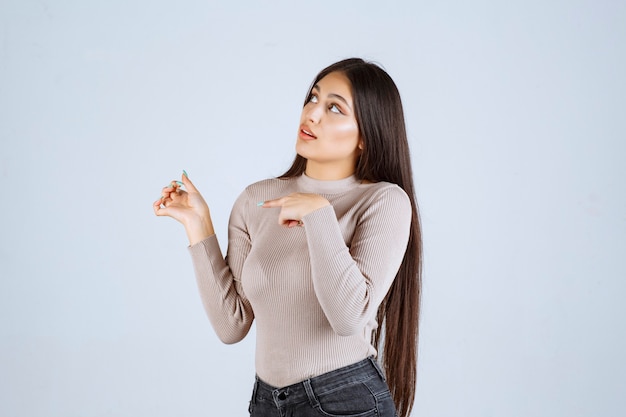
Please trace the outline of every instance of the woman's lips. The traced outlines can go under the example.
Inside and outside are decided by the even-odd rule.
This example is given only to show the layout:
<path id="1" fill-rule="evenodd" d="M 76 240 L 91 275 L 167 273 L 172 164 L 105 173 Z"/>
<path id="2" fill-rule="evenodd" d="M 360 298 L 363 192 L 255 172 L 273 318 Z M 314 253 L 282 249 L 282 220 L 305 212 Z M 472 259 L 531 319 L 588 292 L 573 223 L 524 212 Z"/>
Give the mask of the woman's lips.
<path id="1" fill-rule="evenodd" d="M 317 139 L 317 138 L 313 132 L 307 126 L 303 125 L 301 127 L 300 125 L 299 135 L 302 139 L 306 140 L 310 140 Z"/>

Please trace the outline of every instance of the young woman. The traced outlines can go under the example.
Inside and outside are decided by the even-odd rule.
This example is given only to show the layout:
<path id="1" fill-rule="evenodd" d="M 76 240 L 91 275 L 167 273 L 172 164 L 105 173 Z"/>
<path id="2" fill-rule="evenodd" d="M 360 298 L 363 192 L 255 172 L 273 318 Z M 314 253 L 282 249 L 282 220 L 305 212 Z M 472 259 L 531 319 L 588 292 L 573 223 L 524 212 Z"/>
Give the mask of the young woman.
<path id="1" fill-rule="evenodd" d="M 256 380 L 249 409 L 251 416 L 289 415 L 298 416 L 409 416 L 414 401 L 421 280 L 421 235 L 402 107 L 398 91 L 390 76 L 377 65 L 354 58 L 336 63 L 319 72 L 308 92 L 298 129 L 295 161 L 283 176 L 249 185 L 236 201 L 230 217 L 227 255 L 224 259 L 214 232 L 208 206 L 186 174 L 163 189 L 161 198 L 154 203 L 155 215 L 173 217 L 185 226 L 202 302 L 215 331 L 224 343 L 240 342 L 256 319 Z M 382 369 L 374 358 L 381 357 Z"/>

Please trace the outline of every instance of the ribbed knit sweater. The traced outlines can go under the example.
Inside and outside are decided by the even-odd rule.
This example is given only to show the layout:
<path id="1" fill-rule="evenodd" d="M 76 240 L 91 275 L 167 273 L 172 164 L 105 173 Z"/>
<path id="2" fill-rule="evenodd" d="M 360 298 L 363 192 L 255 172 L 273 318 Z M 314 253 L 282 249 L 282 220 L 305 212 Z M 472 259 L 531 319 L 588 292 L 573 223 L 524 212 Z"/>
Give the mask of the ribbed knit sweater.
<path id="1" fill-rule="evenodd" d="M 230 218 L 227 255 L 224 259 L 215 235 L 189 247 L 204 308 L 219 338 L 226 343 L 238 343 L 247 333 L 256 319 L 256 372 L 260 379 L 275 387 L 283 387 L 359 361 L 377 352 L 371 341 L 372 330 L 377 327 L 376 313 L 398 270 L 407 247 L 411 218 L 411 205 L 406 193 L 396 185 L 384 182 L 362 184 L 353 177 L 335 181 L 319 181 L 303 175 L 292 179 L 268 179 L 248 186 L 235 202 Z M 332 204 L 303 216 L 302 226 L 289 228 L 278 223 L 279 208 L 261 208 L 256 203 L 285 196 L 295 192 L 320 194 Z"/>

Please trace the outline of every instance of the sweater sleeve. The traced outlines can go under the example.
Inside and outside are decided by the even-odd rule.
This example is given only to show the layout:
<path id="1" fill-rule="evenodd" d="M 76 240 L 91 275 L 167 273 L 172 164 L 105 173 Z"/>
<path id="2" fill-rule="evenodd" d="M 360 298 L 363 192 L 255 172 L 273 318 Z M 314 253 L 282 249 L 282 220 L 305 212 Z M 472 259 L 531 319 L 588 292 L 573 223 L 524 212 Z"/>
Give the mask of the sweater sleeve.
<path id="1" fill-rule="evenodd" d="M 250 250 L 251 245 L 245 222 L 246 200 L 244 192 L 237 200 L 231 213 L 229 224 L 229 239 L 227 257 L 223 257 L 216 235 L 213 235 L 200 242 L 189 247 L 201 299 L 205 310 L 216 333 L 222 342 L 229 344 L 238 342 L 244 338 L 250 329 L 254 316 L 252 308 L 244 293 L 240 279 L 244 261 Z"/>
<path id="2" fill-rule="evenodd" d="M 357 221 L 356 229 L 349 247 L 345 244 L 339 224 L 332 206 L 328 206 L 310 213 L 303 218 L 310 255 L 313 285 L 318 300 L 331 326 L 336 333 L 343 336 L 354 335 L 362 331 L 368 321 L 373 319 L 380 304 L 391 286 L 403 259 L 409 239 L 411 216 L 411 206 L 409 198 L 399 186 L 389 186 L 379 191 Z"/>

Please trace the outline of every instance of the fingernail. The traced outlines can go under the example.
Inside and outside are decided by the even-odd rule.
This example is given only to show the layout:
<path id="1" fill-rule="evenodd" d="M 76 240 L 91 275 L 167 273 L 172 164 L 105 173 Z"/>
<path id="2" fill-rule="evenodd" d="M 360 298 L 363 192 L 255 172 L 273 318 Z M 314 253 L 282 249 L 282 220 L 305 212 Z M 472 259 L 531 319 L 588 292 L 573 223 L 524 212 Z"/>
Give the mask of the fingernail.
<path id="1" fill-rule="evenodd" d="M 183 169 L 183 174 L 185 177 L 189 177 L 188 176 L 187 172 Z"/>
<path id="2" fill-rule="evenodd" d="M 176 181 L 176 185 L 177 184 L 180 186 L 184 186 L 183 182 L 179 181 Z"/>
<path id="3" fill-rule="evenodd" d="M 265 204 L 265 201 L 261 201 L 257 203 L 258 208 L 259 207 Z"/>

